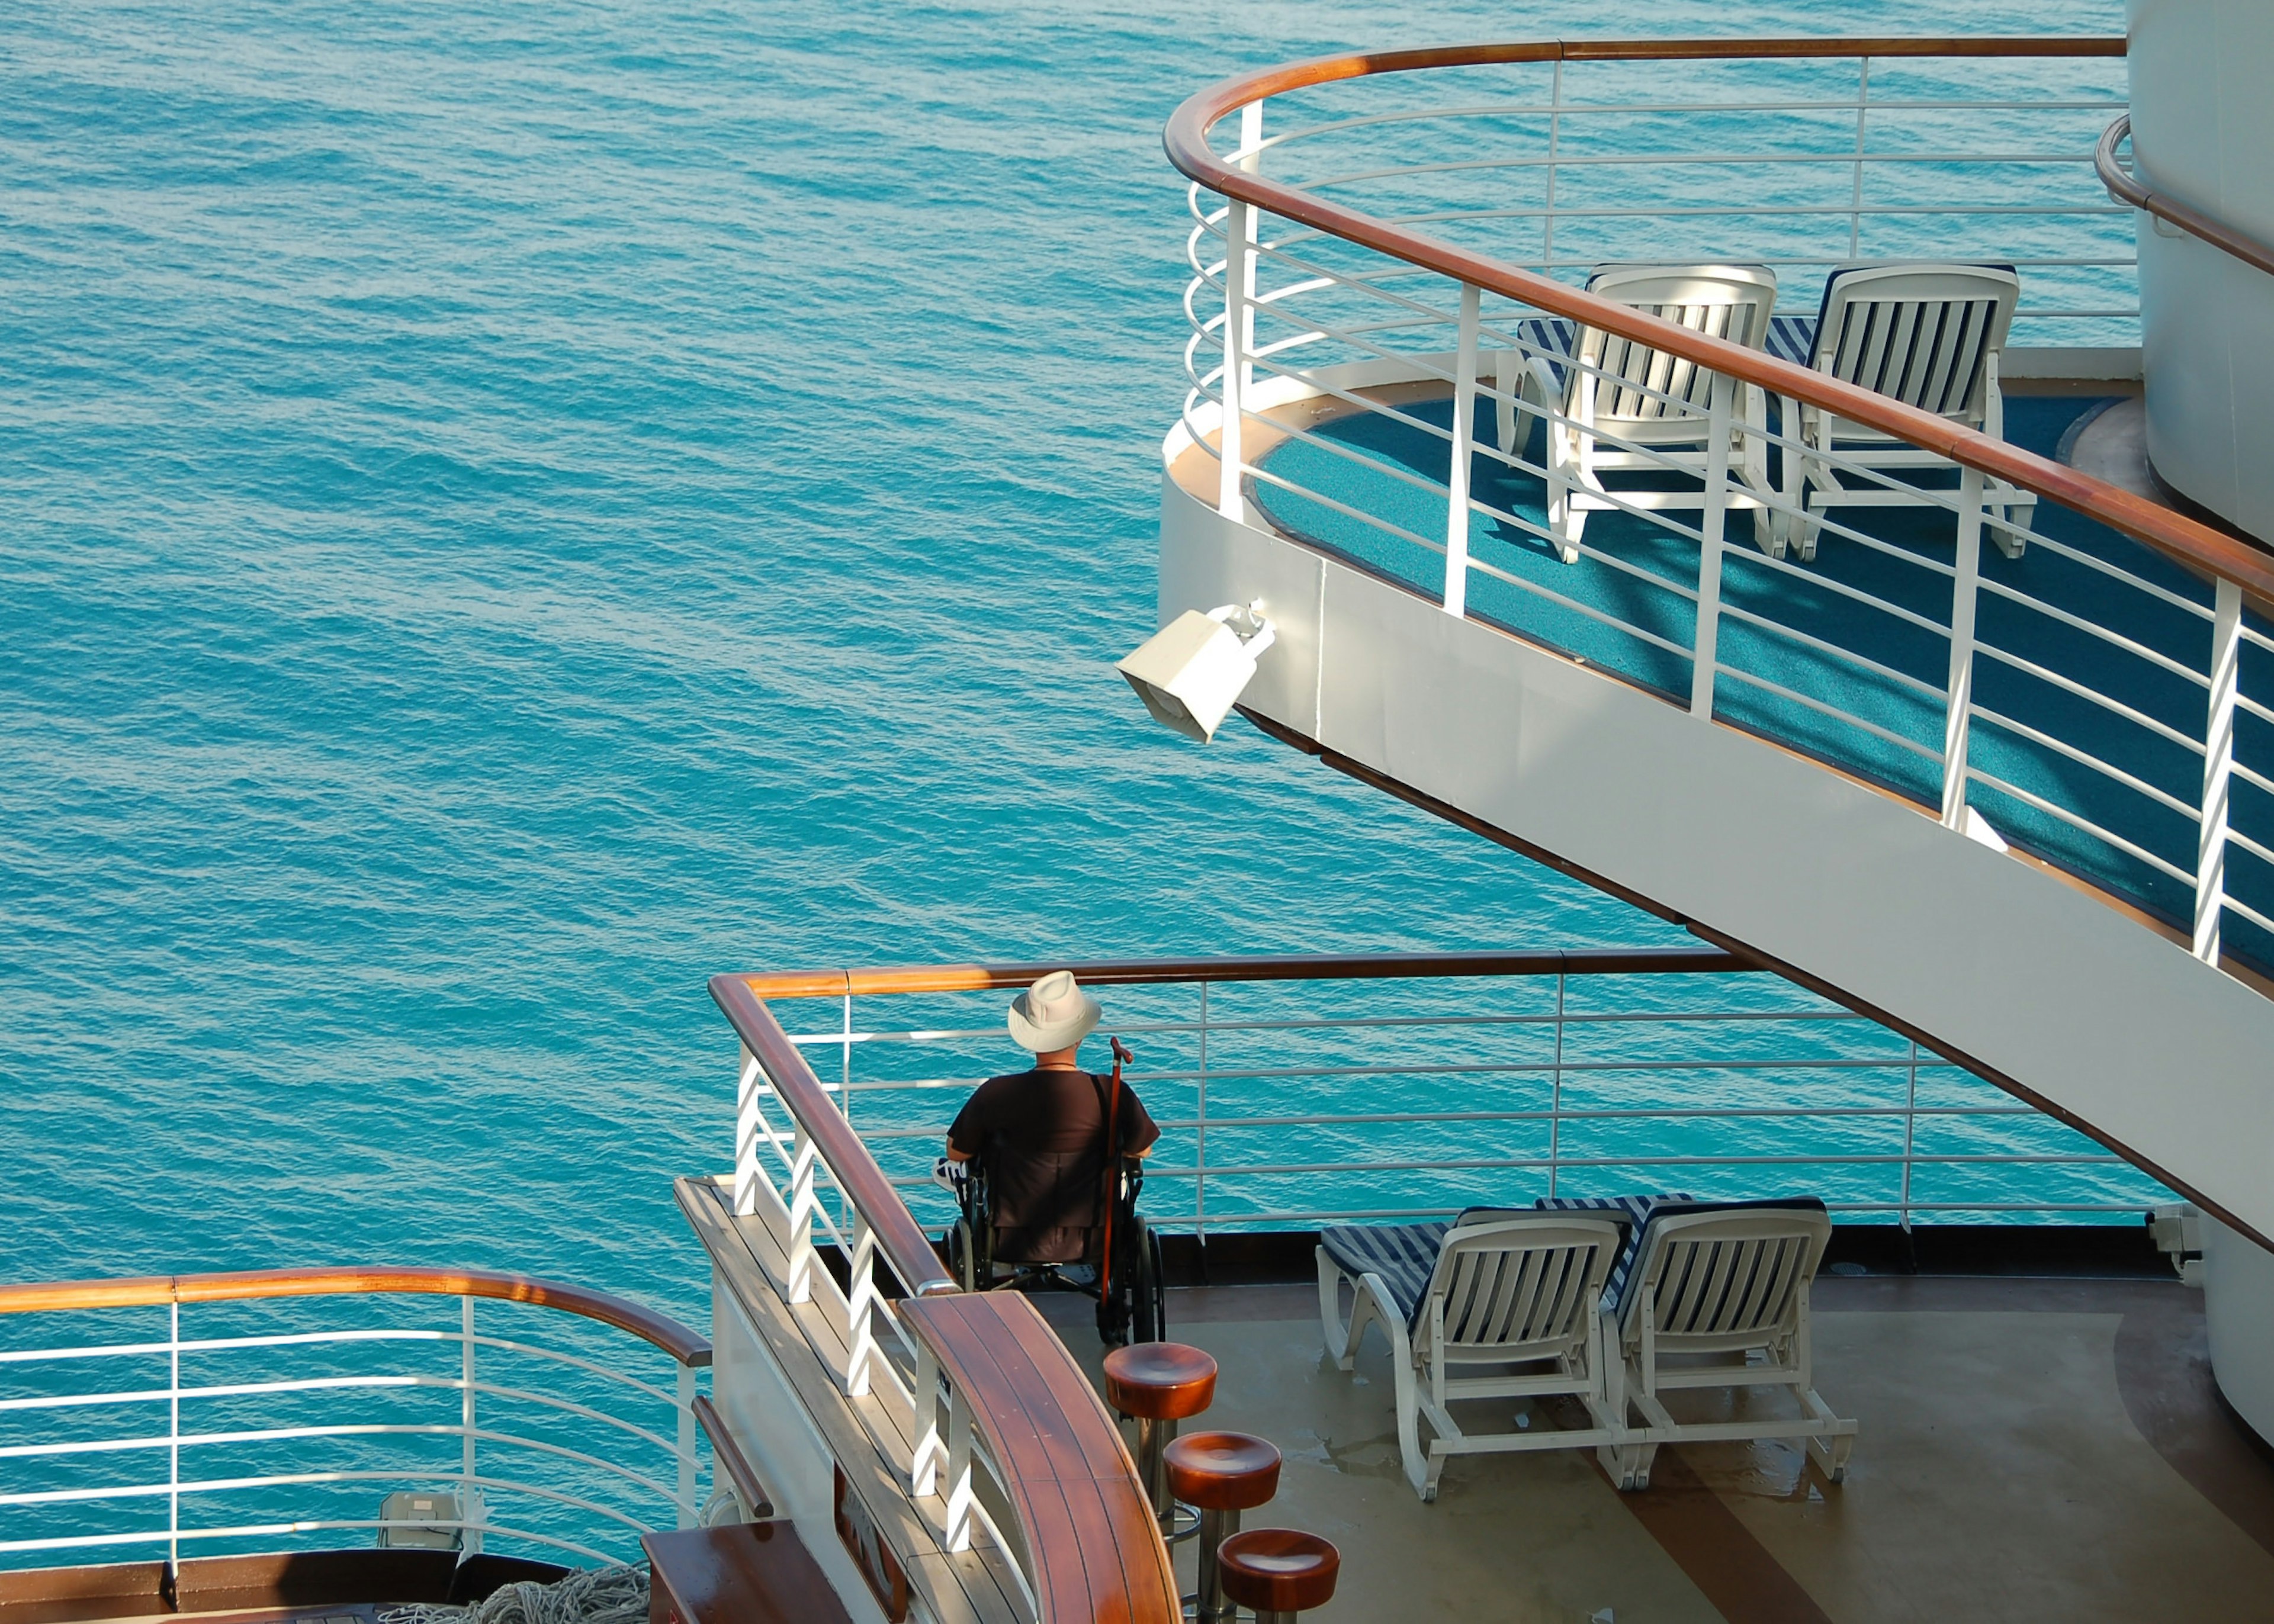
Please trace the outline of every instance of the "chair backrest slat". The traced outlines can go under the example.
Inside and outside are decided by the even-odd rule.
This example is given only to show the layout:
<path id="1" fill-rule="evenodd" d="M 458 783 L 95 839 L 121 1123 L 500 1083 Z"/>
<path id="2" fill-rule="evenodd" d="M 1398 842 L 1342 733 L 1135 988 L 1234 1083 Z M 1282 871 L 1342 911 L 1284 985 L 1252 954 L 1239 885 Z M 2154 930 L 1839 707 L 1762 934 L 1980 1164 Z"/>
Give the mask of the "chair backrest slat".
<path id="1" fill-rule="evenodd" d="M 1582 1337 L 1620 1244 L 1619 1227 L 1603 1219 L 1570 1222 L 1566 1214 L 1554 1214 L 1457 1227 L 1447 1236 L 1427 1291 L 1441 1299 L 1447 1349 L 1471 1355 L 1492 1350 L 1571 1343 Z"/>
<path id="2" fill-rule="evenodd" d="M 1811 1279 L 1830 1233 L 1829 1222 L 1819 1205 L 1804 1207 L 1750 1207 L 1676 1214 L 1652 1221 L 1629 1284 L 1622 1315 L 1622 1339 L 1630 1343 L 1639 1335 L 1643 1315 L 1648 1315 L 1661 1348 L 1738 1346 L 1785 1335 L 1796 1325 L 1801 1289 Z"/>
<path id="3" fill-rule="evenodd" d="M 1596 267 L 1588 290 L 1701 334 L 1758 349 L 1765 346 L 1775 299 L 1775 276 L 1765 267 L 1729 266 L 1683 267 L 1608 265 Z M 1710 410 L 1714 373 L 1680 355 L 1582 325 L 1572 349 L 1574 365 L 1566 376 L 1567 409 L 1584 371 L 1596 372 L 1594 413 L 1598 420 L 1653 421 L 1702 416 Z"/>
<path id="4" fill-rule="evenodd" d="M 1886 264 L 1838 267 L 1828 280 L 1818 320 L 1815 364 L 1819 371 L 1936 414 L 1977 425 L 1983 417 L 1987 357 L 2004 347 L 2018 297 L 2019 278 L 2010 267 L 1951 264 Z"/>

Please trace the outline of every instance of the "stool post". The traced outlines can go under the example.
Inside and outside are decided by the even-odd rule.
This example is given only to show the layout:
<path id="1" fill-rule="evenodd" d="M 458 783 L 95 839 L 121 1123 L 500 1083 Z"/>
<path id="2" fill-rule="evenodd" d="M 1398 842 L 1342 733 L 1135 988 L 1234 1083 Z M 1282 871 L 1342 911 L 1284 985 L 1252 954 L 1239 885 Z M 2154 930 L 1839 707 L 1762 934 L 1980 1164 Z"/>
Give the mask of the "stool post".
<path id="1" fill-rule="evenodd" d="M 1240 1512 L 1236 1508 L 1206 1508 L 1201 1511 L 1196 1619 L 1198 1624 L 1235 1624 L 1237 1608 L 1225 1598 L 1218 1552 L 1223 1541 L 1239 1531 Z"/>

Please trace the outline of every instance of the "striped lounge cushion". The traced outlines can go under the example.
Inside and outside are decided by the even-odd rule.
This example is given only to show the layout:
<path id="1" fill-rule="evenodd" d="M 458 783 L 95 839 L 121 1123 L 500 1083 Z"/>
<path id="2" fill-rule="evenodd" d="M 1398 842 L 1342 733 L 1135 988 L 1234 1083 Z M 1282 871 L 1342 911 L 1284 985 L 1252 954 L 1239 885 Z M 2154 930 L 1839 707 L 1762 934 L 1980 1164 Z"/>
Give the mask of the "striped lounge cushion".
<path id="1" fill-rule="evenodd" d="M 1534 1203 L 1537 1209 L 1610 1213 L 1623 1219 L 1626 1226 L 1624 1242 L 1606 1283 L 1606 1295 L 1615 1301 L 1623 1297 L 1626 1278 L 1637 1254 L 1640 1237 L 1654 1208 L 1666 1204 L 1694 1204 L 1697 1198 L 1685 1192 L 1606 1197 L 1542 1198 Z"/>
<path id="2" fill-rule="evenodd" d="M 1633 1231 L 1629 1244 L 1605 1291 L 1613 1304 L 1615 1317 L 1623 1321 L 1630 1285 L 1640 1273 L 1633 1267 L 1649 1241 L 1649 1227 L 1653 1221 L 1698 1213 L 1756 1210 L 1797 1210 L 1821 1213 L 1826 1209 L 1820 1199 L 1810 1197 L 1713 1201 L 1670 1195 L 1653 1199 L 1644 1222 Z"/>
<path id="3" fill-rule="evenodd" d="M 1516 1209 L 1466 1208 L 1457 1220 L 1397 1226 L 1358 1226 L 1327 1229 L 1321 1233 L 1321 1244 L 1333 1259 L 1353 1276 L 1372 1273 L 1381 1277 L 1410 1331 L 1418 1329 L 1424 1297 L 1447 1234 L 1463 1223 L 1520 1215 Z"/>
<path id="4" fill-rule="evenodd" d="M 1577 323 L 1561 318 L 1529 318 L 1515 323 L 1515 335 L 1528 352 L 1549 357 L 1549 365 L 1559 387 L 1563 383 L 1565 369 L 1561 363 L 1570 356 L 1577 335 Z M 1811 352 L 1818 323 L 1816 316 L 1773 315 L 1765 348 L 1770 355 L 1802 366 L 1811 365 Z"/>

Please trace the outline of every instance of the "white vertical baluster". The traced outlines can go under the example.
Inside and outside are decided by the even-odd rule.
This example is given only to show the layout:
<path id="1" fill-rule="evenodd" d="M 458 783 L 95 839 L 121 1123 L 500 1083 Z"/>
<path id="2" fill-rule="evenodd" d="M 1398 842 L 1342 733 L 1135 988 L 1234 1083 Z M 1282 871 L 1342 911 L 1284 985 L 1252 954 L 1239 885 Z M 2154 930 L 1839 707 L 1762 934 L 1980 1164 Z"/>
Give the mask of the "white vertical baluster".
<path id="1" fill-rule="evenodd" d="M 1561 109 L 1563 102 L 1563 63 L 1560 58 L 1554 64 L 1550 104 L 1542 255 L 1542 274 L 1552 276 L 1555 271 L 1554 247 L 1557 190 Z M 1502 387 L 1510 387 L 1504 380 Z"/>
<path id="2" fill-rule="evenodd" d="M 812 1222 L 819 1207 L 815 1178 L 818 1151 L 802 1127 L 794 1133 L 789 1213 L 787 1301 L 794 1304 L 810 1301 L 812 1275 L 816 1262 Z"/>
<path id="3" fill-rule="evenodd" d="M 1243 237 L 1246 247 L 1242 255 L 1242 337 L 1240 387 L 1243 401 L 1253 398 L 1254 377 L 1254 356 L 1257 325 L 1255 299 L 1259 269 L 1258 257 L 1253 250 L 1259 240 L 1261 214 L 1252 207 L 1246 212 Z M 1241 110 L 1241 130 L 1238 166 L 1249 174 L 1260 172 L 1260 147 L 1262 139 L 1264 102 L 1260 99 L 1245 105 Z"/>
<path id="4" fill-rule="evenodd" d="M 764 1084 L 763 1071 L 747 1046 L 740 1049 L 735 1147 L 734 1167 L 734 1212 L 745 1216 L 757 1212 L 757 1186 L 762 1176 L 759 1147 L 764 1125 L 758 1101 Z"/>
<path id="5" fill-rule="evenodd" d="M 1908 1086 L 1901 1179 L 1901 1228 L 1908 1232 L 1911 1226 L 1911 1204 L 1913 1183 L 1918 1046 L 1915 1039 L 1909 1045 Z"/>
<path id="6" fill-rule="evenodd" d="M 1860 256 L 1860 222 L 1864 167 L 1870 56 L 1860 57 L 1856 124 L 1855 153 L 1851 200 L 1851 224 L 1849 258 L 1853 260 Z"/>
<path id="7" fill-rule="evenodd" d="M 486 1518 L 482 1498 L 477 1484 L 477 1350 L 475 1340 L 475 1299 L 469 1296 L 461 1298 L 462 1311 L 462 1410 L 460 1429 L 462 1438 L 461 1518 L 465 1526 L 462 1533 L 462 1550 L 468 1554 L 480 1553 L 483 1544 L 481 1529 Z"/>
<path id="8" fill-rule="evenodd" d="M 1224 516 L 1236 520 L 1243 518 L 1244 417 L 1253 382 L 1252 353 L 1254 335 L 1253 302 L 1256 282 L 1255 246 L 1259 235 L 1259 219 L 1252 206 L 1235 199 L 1226 199 L 1224 282 L 1226 309 L 1222 387 L 1224 407 L 1220 447 L 1222 451 L 1218 508 Z M 1262 104 L 1260 101 L 1245 105 L 1241 112 L 1241 149 L 1236 159 L 1240 168 L 1253 173 L 1259 165 L 1254 148 L 1261 138 Z"/>
<path id="9" fill-rule="evenodd" d="M 913 1439 L 910 1462 L 910 1492 L 917 1498 L 930 1497 L 937 1489 L 939 1462 L 944 1452 L 938 1417 L 938 1395 L 939 1377 L 937 1355 L 920 1335 L 915 1343 Z"/>
<path id="10" fill-rule="evenodd" d="M 169 1515 L 168 1574 L 169 1580 L 177 1570 L 180 1515 L 180 1452 L 181 1345 L 179 1302 L 177 1298 L 169 1303 Z"/>
<path id="11" fill-rule="evenodd" d="M 1195 1233 L 1204 1250 L 1206 1233 L 1205 1193 L 1209 1096 L 1209 982 L 1202 981 L 1200 986 L 1199 1059 L 1197 1087 L 1195 1175 Z"/>
<path id="12" fill-rule="evenodd" d="M 1565 1030 L 1565 1004 L 1567 973 L 1560 967 L 1556 976 L 1554 1068 L 1551 1076 L 1550 1147 L 1547 1195 L 1552 1199 L 1556 1197 L 1560 1162 L 1561 1091 L 1562 1083 Z"/>
<path id="13" fill-rule="evenodd" d="M 682 1529 L 696 1526 L 697 1515 L 697 1425 L 692 1406 L 697 1395 L 696 1374 L 692 1365 L 680 1365 L 677 1373 L 677 1438 L 678 1459 L 676 1527 Z"/>
<path id="14" fill-rule="evenodd" d="M 954 1553 L 970 1549 L 973 1520 L 974 1490 L 973 1485 L 972 1415 L 965 1396 L 959 1388 L 951 1390 L 949 1432 L 947 1449 L 948 1477 L 945 1537 L 946 1549 Z"/>
<path id="15" fill-rule="evenodd" d="M 845 1377 L 847 1394 L 856 1396 L 867 1394 L 870 1389 L 871 1361 L 877 1352 L 873 1324 L 877 1297 L 874 1266 L 877 1248 L 874 1232 L 862 1211 L 854 1207 L 850 1213 L 853 1248 L 849 1270 L 847 1356 Z"/>
<path id="16" fill-rule="evenodd" d="M 1244 394 L 1246 298 L 1245 286 L 1248 274 L 1249 205 L 1235 199 L 1228 199 L 1225 223 L 1226 260 L 1224 269 L 1226 312 L 1222 380 L 1223 412 L 1220 437 L 1221 464 L 1218 509 L 1224 516 L 1238 521 L 1245 515 L 1242 481 L 1244 464 Z"/>
<path id="17" fill-rule="evenodd" d="M 1476 285 L 1463 283 L 1460 296 L 1448 494 L 1447 545 L 1442 605 L 1448 615 L 1465 616 L 1470 518 L 1470 491 L 1480 295 Z"/>
<path id="18" fill-rule="evenodd" d="M 1729 437 L 1734 413 L 1735 380 L 1718 372 L 1713 377 L 1709 417 L 1709 441 L 1701 530 L 1701 553 L 1693 647 L 1693 674 L 1690 708 L 1693 714 L 1709 721 L 1713 715 L 1723 547 L 1728 492 Z"/>
<path id="19" fill-rule="evenodd" d="M 1963 829 L 1968 793 L 1967 763 L 1980 544 L 1983 523 L 1984 476 L 1978 469 L 1962 469 L 1948 669 L 1941 822 L 1953 831 Z"/>
<path id="20" fill-rule="evenodd" d="M 2204 773 L 2193 944 L 2194 955 L 2206 963 L 2217 964 L 2220 956 L 2225 862 L 2227 841 L 2240 641 L 2241 593 L 2238 583 L 2223 578 L 2216 582 Z"/>
<path id="21" fill-rule="evenodd" d="M 852 1100 L 852 1070 L 853 996 L 849 987 L 843 999 L 843 1014 L 840 1078 L 840 1101 L 841 1114 L 849 1123 Z"/>

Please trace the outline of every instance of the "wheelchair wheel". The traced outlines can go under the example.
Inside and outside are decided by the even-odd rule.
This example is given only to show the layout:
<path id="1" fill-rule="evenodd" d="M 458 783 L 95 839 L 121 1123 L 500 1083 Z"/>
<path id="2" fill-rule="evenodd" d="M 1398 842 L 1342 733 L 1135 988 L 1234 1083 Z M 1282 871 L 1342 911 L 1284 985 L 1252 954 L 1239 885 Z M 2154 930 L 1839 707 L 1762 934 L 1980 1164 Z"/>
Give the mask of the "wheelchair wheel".
<path id="1" fill-rule="evenodd" d="M 1165 1341 L 1167 1328 L 1165 1316 L 1165 1279 L 1159 1237 L 1140 1220 L 1135 1255 L 1136 1267 L 1132 1277 L 1132 1341 L 1139 1342 Z"/>
<path id="2" fill-rule="evenodd" d="M 959 1221 L 946 1237 L 949 1269 L 965 1291 L 977 1290 L 976 1258 L 970 1227 L 967 1222 Z"/>

